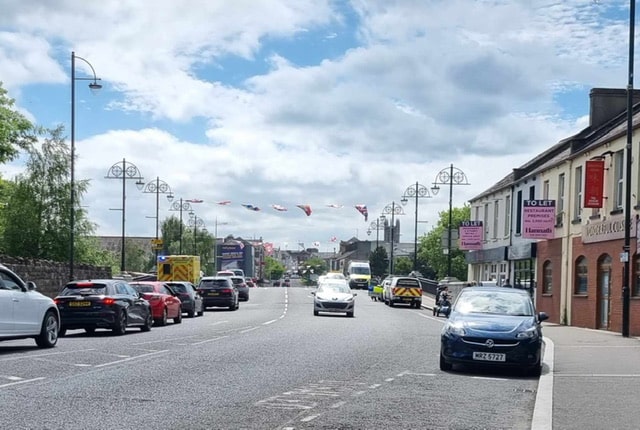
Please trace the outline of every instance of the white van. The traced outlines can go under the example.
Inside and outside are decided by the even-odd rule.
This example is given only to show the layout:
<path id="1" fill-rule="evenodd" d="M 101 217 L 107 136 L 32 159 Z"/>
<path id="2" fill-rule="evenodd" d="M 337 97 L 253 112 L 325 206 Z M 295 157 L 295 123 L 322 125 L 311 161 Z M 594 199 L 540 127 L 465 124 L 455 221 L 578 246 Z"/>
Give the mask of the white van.
<path id="1" fill-rule="evenodd" d="M 368 261 L 349 261 L 346 272 L 346 277 L 349 283 L 350 288 L 355 289 L 368 289 L 371 278 L 371 271 L 370 266 Z"/>

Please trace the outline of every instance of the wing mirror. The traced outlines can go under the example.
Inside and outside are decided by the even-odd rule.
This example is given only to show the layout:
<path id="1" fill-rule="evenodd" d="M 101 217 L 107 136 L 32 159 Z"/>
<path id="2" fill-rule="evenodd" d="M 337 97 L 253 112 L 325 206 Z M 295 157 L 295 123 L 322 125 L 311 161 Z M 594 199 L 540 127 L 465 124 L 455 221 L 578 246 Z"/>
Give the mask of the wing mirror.
<path id="1" fill-rule="evenodd" d="M 547 312 L 539 312 L 538 315 L 538 321 L 541 322 L 547 320 L 549 318 L 548 314 L 545 313 Z"/>

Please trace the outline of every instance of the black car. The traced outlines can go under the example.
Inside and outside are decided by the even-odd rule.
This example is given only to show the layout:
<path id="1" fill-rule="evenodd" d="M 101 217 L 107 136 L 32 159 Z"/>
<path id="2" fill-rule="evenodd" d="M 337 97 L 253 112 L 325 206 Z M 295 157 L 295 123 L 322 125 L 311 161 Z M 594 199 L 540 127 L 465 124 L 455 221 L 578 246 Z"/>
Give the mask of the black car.
<path id="1" fill-rule="evenodd" d="M 92 333 L 98 328 L 112 329 L 115 335 L 124 335 L 127 327 L 134 326 L 140 327 L 142 331 L 149 331 L 153 323 L 150 305 L 125 281 L 117 279 L 103 279 L 101 280 L 91 280 L 73 281 L 67 284 L 54 300 L 60 312 L 62 326 L 58 335 L 63 336 L 67 330 L 78 329 L 83 329 L 88 333 Z"/>
<path id="2" fill-rule="evenodd" d="M 182 303 L 182 310 L 190 318 L 194 317 L 195 315 L 202 316 L 204 312 L 203 300 L 201 296 L 197 291 L 196 287 L 191 282 L 181 281 L 169 281 L 171 282 L 166 282 L 178 296 Z"/>
<path id="3" fill-rule="evenodd" d="M 203 277 L 200 281 L 198 287 L 198 291 L 203 298 L 204 308 L 213 307 L 227 307 L 231 310 L 237 310 L 239 306 L 239 294 L 237 288 L 235 288 L 230 278 L 226 276 L 211 276 L 209 277 Z"/>
<path id="4" fill-rule="evenodd" d="M 249 287 L 247 284 L 244 276 L 232 276 L 230 278 L 233 284 L 238 291 L 239 299 L 245 301 L 249 301 Z"/>

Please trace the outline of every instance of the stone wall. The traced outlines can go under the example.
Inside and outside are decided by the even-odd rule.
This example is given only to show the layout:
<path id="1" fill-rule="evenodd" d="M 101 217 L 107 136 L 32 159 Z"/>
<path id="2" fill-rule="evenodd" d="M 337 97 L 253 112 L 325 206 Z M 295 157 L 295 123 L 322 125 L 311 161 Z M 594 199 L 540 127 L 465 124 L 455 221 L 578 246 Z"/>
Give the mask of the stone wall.
<path id="1" fill-rule="evenodd" d="M 19 258 L 0 255 L 0 262 L 9 268 L 17 274 L 25 281 L 34 281 L 39 292 L 51 297 L 55 297 L 69 280 L 69 264 L 44 260 L 39 260 L 23 258 Z M 74 277 L 77 279 L 108 279 L 112 278 L 111 267 L 100 267 L 83 264 L 76 264 L 74 270 Z"/>

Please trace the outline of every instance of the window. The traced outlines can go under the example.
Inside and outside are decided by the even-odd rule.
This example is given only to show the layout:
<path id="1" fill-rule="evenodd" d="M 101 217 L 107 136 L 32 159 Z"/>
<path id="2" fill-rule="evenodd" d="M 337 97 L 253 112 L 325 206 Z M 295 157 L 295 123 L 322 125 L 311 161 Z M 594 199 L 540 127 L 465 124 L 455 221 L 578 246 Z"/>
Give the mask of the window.
<path id="1" fill-rule="evenodd" d="M 621 210 L 623 207 L 623 193 L 624 181 L 623 177 L 624 173 L 624 165 L 623 167 L 624 154 L 622 150 L 615 153 L 614 158 L 614 173 L 615 177 L 614 184 L 615 188 L 614 193 L 614 203 L 613 210 Z"/>
<path id="2" fill-rule="evenodd" d="M 534 200 L 535 198 L 535 186 L 530 186 L 529 189 L 529 200 Z"/>
<path id="3" fill-rule="evenodd" d="M 484 222 L 485 234 L 485 238 L 491 237 L 489 235 L 489 204 L 485 202 L 484 207 Z"/>
<path id="4" fill-rule="evenodd" d="M 494 203 L 494 209 L 493 230 L 493 239 L 496 239 L 497 237 L 498 228 L 499 224 L 499 203 L 501 202 L 497 199 Z"/>
<path id="5" fill-rule="evenodd" d="M 522 208 L 523 204 L 522 199 L 522 192 L 521 190 L 517 192 L 517 202 L 516 223 L 516 235 L 520 235 L 521 234 L 522 222 Z"/>
<path id="6" fill-rule="evenodd" d="M 511 206 L 511 196 L 506 196 L 505 201 L 505 217 L 504 234 L 505 238 L 510 236 L 511 228 L 511 210 L 510 212 Z"/>
<path id="7" fill-rule="evenodd" d="M 561 173 L 558 178 L 558 193 L 557 212 L 561 214 L 564 210 L 565 188 L 565 174 Z"/>
<path id="8" fill-rule="evenodd" d="M 574 196 L 573 220 L 580 220 L 582 213 L 582 166 L 578 166 L 575 170 Z"/>
<path id="9" fill-rule="evenodd" d="M 549 180 L 545 180 L 543 184 L 543 199 L 549 199 L 550 191 L 550 184 Z"/>
<path id="10" fill-rule="evenodd" d="M 543 287 L 542 294 L 551 294 L 552 290 L 552 265 L 551 261 L 546 260 L 543 265 Z"/>
<path id="11" fill-rule="evenodd" d="M 634 259 L 634 269 L 635 277 L 634 277 L 632 286 L 631 293 L 634 296 L 640 296 L 640 254 L 636 254 L 635 258 Z"/>
<path id="12" fill-rule="evenodd" d="M 575 294 L 587 294 L 588 272 L 587 261 L 585 257 L 581 256 L 576 260 L 575 269 Z"/>

